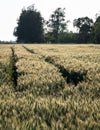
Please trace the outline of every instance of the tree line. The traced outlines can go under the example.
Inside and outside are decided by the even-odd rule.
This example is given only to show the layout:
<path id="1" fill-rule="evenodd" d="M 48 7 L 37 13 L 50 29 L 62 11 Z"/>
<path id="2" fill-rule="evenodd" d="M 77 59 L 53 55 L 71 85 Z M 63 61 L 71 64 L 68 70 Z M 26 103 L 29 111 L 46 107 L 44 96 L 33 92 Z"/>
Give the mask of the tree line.
<path id="1" fill-rule="evenodd" d="M 14 33 L 13 33 L 17 38 L 17 42 L 20 43 L 98 43 L 99 45 L 100 41 L 100 15 L 97 16 L 95 22 L 90 18 L 88 17 L 83 17 L 76 19 L 74 19 L 73 24 L 73 26 L 77 28 L 77 33 L 75 33 L 71 31 L 69 32 L 67 28 L 68 26 L 68 21 L 65 20 L 65 8 L 57 8 L 51 15 L 49 20 L 47 22 L 41 15 L 41 13 L 34 8 L 34 5 L 31 6 L 30 5 L 27 9 L 23 8 L 21 13 L 17 22 L 17 27 L 14 28 Z"/>

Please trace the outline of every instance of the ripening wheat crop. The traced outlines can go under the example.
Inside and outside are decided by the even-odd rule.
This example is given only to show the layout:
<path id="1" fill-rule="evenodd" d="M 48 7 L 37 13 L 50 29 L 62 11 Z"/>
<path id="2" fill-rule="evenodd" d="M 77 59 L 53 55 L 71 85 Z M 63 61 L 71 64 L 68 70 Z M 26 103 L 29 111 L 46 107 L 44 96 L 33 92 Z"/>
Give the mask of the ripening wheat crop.
<path id="1" fill-rule="evenodd" d="M 100 46 L 91 44 L 87 45 L 82 44 L 80 45 L 63 45 L 57 44 L 59 45 L 27 44 L 24 45 L 20 44 L 10 45 L 12 44 L 6 45 L 2 44 L 0 47 L 0 129 L 3 130 L 55 130 L 99 130 L 100 128 Z"/>

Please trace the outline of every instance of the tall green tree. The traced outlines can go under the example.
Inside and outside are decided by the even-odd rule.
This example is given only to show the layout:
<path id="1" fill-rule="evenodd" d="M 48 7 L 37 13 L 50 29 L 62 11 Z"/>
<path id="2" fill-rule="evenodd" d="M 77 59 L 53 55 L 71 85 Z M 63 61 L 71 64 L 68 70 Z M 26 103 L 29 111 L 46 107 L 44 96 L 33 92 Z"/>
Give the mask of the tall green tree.
<path id="1" fill-rule="evenodd" d="M 79 42 L 82 42 L 87 43 L 89 39 L 89 36 L 92 30 L 93 24 L 93 20 L 87 17 L 83 17 L 81 18 L 75 19 L 73 23 L 74 26 L 77 27 L 77 28 L 79 32 Z"/>
<path id="2" fill-rule="evenodd" d="M 41 16 L 40 12 L 33 8 L 35 7 L 33 5 L 27 8 L 28 9 L 23 9 L 21 13 L 17 23 L 18 25 L 14 30 L 14 34 L 17 38 L 17 42 L 23 42 L 27 43 L 42 42 L 43 38 L 43 18 Z"/>
<path id="3" fill-rule="evenodd" d="M 47 25 L 49 28 L 49 34 L 51 34 L 52 40 L 54 42 L 59 42 L 59 34 L 64 32 L 66 29 L 67 22 L 65 22 L 65 7 L 64 9 L 60 8 L 57 8 L 53 13 L 50 18 L 48 22 L 47 21 Z"/>
<path id="4" fill-rule="evenodd" d="M 98 16 L 94 24 L 93 29 L 93 41 L 96 43 L 100 44 L 100 16 Z"/>

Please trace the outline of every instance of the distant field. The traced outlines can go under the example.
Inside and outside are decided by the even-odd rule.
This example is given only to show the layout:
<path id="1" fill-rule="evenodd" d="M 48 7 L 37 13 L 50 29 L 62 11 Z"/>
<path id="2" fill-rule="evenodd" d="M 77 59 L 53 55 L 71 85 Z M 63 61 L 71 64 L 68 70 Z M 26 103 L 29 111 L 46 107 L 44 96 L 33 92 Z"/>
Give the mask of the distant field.
<path id="1" fill-rule="evenodd" d="M 82 44 L 78 45 L 71 44 L 67 45 L 53 44 L 54 45 L 48 44 L 50 45 L 42 44 L 25 44 L 13 45 L 11 44 L 7 45 L 1 44 L 0 47 L 0 130 L 100 130 L 100 45 L 95 45 L 91 44 L 87 45 Z"/>

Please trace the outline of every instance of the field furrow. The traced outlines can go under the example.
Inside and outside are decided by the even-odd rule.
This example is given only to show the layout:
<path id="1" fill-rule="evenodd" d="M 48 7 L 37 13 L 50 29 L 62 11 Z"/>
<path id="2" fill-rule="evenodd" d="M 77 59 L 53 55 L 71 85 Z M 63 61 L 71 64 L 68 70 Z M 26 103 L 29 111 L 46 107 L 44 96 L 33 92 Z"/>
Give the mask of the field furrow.
<path id="1" fill-rule="evenodd" d="M 25 49 L 23 48 L 15 48 L 16 52 L 16 56 L 17 54 L 19 61 L 18 59 L 17 65 L 19 77 L 18 78 L 18 89 L 21 91 L 27 89 L 27 88 L 32 89 L 34 88 L 34 94 L 38 93 L 38 94 L 42 93 L 40 94 L 47 94 L 51 93 L 55 95 L 57 90 L 58 92 L 59 90 L 64 88 L 65 86 L 65 82 L 63 78 L 56 67 L 52 65 L 47 63 L 38 57 L 38 56 L 31 53 Z"/>

